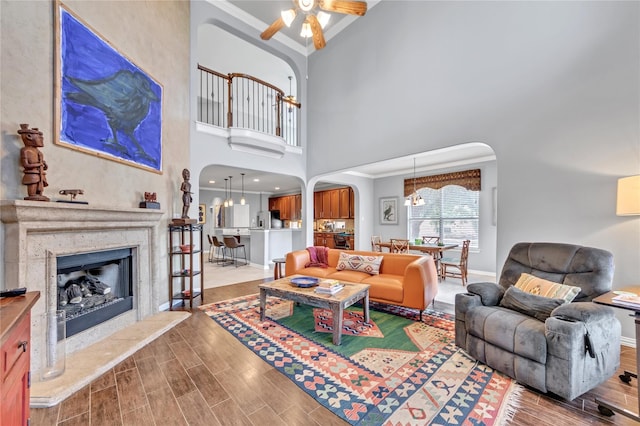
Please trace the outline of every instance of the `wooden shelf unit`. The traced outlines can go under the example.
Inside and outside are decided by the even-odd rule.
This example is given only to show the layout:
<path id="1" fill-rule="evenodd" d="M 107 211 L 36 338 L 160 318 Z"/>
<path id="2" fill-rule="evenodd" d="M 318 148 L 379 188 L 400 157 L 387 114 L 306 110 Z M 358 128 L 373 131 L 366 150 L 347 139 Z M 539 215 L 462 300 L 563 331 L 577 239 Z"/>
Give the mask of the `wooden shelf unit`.
<path id="1" fill-rule="evenodd" d="M 203 232 L 203 224 L 191 224 L 181 225 L 169 224 L 169 296 L 170 310 L 173 310 L 173 302 L 180 299 L 184 308 L 185 301 L 189 300 L 189 308 L 193 308 L 193 300 L 200 297 L 200 303 L 204 304 L 203 296 L 204 280 L 202 268 L 204 267 Z M 191 250 L 183 251 L 180 246 L 189 246 Z M 193 268 L 200 268 L 199 271 Z M 194 285 L 194 281 L 199 285 Z"/>

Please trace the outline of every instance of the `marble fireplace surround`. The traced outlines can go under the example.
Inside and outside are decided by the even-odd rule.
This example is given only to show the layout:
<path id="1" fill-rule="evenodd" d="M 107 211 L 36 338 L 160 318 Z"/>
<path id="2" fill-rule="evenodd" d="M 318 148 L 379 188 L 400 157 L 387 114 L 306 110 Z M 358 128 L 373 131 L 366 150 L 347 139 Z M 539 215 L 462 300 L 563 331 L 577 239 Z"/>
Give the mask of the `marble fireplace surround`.
<path id="1" fill-rule="evenodd" d="M 160 297 L 158 283 L 162 282 L 159 261 L 156 254 L 162 252 L 159 246 L 162 242 L 159 227 L 164 211 L 149 209 L 111 209 L 78 204 L 16 200 L 1 200 L 0 205 L 0 215 L 4 228 L 4 279 L 6 288 L 27 287 L 27 291 L 40 291 L 41 297 L 32 310 L 32 328 L 31 367 L 33 384 L 31 406 L 52 406 L 113 366 L 102 365 L 91 374 L 84 372 L 70 384 L 63 378 L 68 372 L 73 375 L 74 365 L 70 365 L 74 355 L 91 348 L 95 350 L 101 343 L 129 329 L 138 334 L 158 336 L 168 328 L 164 316 L 160 322 L 157 317 L 168 313 L 159 313 Z M 40 323 L 40 318 L 45 311 L 57 309 L 57 256 L 106 250 L 118 248 L 133 248 L 133 309 L 87 330 L 66 339 L 67 368 L 64 374 L 58 378 L 38 383 L 41 364 L 44 327 Z M 154 331 L 140 330 L 140 324 L 152 323 Z M 177 317 L 179 322 L 187 316 L 183 313 Z M 113 359 L 118 363 L 123 358 L 116 355 Z M 174 318 L 167 322 L 175 326 Z M 103 348 L 99 352 L 111 351 Z M 55 388 L 41 392 L 44 388 Z M 73 360 L 73 364 L 83 361 Z"/>

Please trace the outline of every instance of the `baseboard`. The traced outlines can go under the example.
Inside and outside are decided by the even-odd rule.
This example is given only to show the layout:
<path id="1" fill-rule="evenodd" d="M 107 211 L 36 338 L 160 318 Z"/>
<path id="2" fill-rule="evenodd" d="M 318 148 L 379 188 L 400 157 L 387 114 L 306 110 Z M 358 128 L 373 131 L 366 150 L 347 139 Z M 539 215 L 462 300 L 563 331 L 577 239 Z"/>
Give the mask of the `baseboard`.
<path id="1" fill-rule="evenodd" d="M 632 338 L 628 337 L 621 336 L 621 344 L 624 346 L 635 348 L 636 346 L 636 340 Z"/>
<path id="2" fill-rule="evenodd" d="M 479 275 L 486 276 L 489 278 L 493 278 L 493 281 L 497 280 L 496 279 L 496 273 L 494 272 L 483 271 L 475 270 L 468 269 L 468 274 Z"/>

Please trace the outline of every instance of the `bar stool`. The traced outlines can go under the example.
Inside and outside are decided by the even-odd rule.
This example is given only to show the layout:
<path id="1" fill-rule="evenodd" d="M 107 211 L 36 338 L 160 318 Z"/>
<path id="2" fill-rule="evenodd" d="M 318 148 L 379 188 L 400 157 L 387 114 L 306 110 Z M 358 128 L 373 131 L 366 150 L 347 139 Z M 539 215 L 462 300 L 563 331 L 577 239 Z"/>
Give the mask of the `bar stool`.
<path id="1" fill-rule="evenodd" d="M 272 260 L 272 261 L 275 265 L 274 266 L 274 280 L 277 280 L 284 277 L 284 275 L 281 268 L 281 265 L 286 263 L 286 259 L 284 258 L 277 258 Z"/>
<path id="2" fill-rule="evenodd" d="M 224 236 L 223 241 L 226 248 L 232 251 L 233 262 L 237 268 L 238 264 L 238 257 L 237 253 L 239 248 L 242 248 L 243 252 L 243 257 L 245 262 L 244 265 L 248 265 L 248 261 L 246 257 L 246 250 L 244 244 L 239 244 L 237 239 L 232 236 Z"/>

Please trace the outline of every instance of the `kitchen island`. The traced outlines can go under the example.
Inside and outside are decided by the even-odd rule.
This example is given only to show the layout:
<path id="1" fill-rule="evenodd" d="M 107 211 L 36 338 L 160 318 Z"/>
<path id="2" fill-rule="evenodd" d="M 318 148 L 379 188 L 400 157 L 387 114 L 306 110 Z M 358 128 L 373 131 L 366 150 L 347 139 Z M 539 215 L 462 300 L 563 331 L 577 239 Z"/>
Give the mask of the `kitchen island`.
<path id="1" fill-rule="evenodd" d="M 266 269 L 270 268 L 273 259 L 278 258 L 282 258 L 295 249 L 301 249 L 299 248 L 302 233 L 301 229 L 284 228 L 280 229 L 254 229 L 250 229 L 251 251 L 250 260 L 253 265 L 262 266 Z"/>

